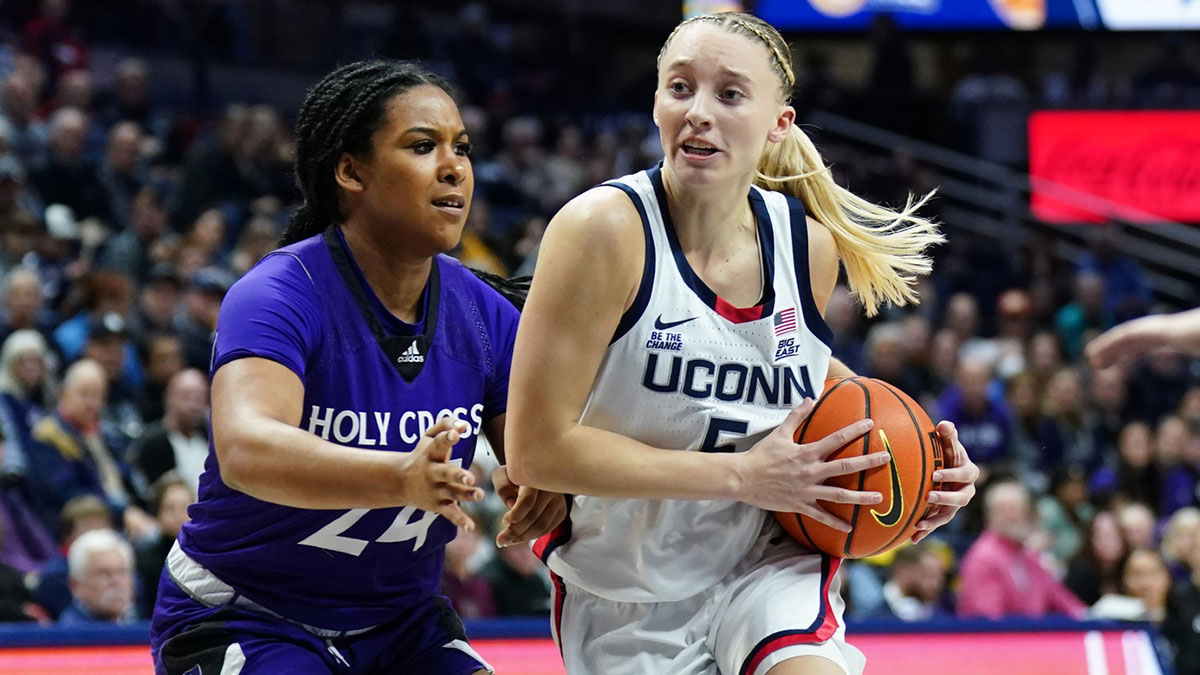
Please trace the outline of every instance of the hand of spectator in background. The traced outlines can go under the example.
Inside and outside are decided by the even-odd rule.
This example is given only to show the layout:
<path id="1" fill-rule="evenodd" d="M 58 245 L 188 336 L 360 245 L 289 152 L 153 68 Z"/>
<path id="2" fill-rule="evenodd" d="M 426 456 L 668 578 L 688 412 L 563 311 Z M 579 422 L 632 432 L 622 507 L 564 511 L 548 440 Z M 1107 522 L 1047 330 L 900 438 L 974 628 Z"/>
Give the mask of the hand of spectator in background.
<path id="1" fill-rule="evenodd" d="M 928 500 L 932 507 L 917 525 L 918 532 L 912 536 L 913 543 L 919 542 L 937 528 L 949 522 L 961 508 L 967 505 L 976 493 L 975 482 L 979 479 L 980 469 L 970 459 L 966 450 L 959 441 L 956 427 L 950 421 L 943 421 L 937 424 L 937 429 L 946 459 L 946 467 L 934 472 L 934 480 L 942 482 L 943 490 L 929 492 Z"/>
<path id="2" fill-rule="evenodd" d="M 566 517 L 566 495 L 543 491 L 528 487 L 515 485 L 508 475 L 506 466 L 501 465 L 492 472 L 493 486 L 508 509 L 503 517 L 506 527 L 497 535 L 496 542 L 498 546 L 505 547 L 533 540 L 549 532 Z"/>
<path id="3" fill-rule="evenodd" d="M 124 511 L 122 517 L 124 531 L 129 540 L 135 544 L 147 540 L 157 528 L 157 523 L 154 518 L 141 509 L 135 506 L 129 506 Z"/>

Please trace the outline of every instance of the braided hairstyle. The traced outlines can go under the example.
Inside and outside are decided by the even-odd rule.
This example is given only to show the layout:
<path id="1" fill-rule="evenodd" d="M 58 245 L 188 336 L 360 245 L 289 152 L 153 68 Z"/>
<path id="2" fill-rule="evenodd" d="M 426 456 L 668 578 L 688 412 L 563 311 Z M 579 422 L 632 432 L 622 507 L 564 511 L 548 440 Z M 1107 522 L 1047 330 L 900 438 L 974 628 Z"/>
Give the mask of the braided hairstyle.
<path id="1" fill-rule="evenodd" d="M 295 179 L 304 200 L 282 232 L 280 245 L 285 246 L 318 234 L 330 224 L 345 220 L 339 204 L 339 189 L 334 177 L 337 164 L 343 152 L 365 157 L 372 152 L 372 135 L 384 124 L 387 103 L 396 95 L 421 85 L 434 85 L 451 94 L 450 88 L 446 81 L 413 62 L 390 59 L 374 59 L 341 66 L 324 77 L 308 93 L 298 113 L 295 131 Z"/>

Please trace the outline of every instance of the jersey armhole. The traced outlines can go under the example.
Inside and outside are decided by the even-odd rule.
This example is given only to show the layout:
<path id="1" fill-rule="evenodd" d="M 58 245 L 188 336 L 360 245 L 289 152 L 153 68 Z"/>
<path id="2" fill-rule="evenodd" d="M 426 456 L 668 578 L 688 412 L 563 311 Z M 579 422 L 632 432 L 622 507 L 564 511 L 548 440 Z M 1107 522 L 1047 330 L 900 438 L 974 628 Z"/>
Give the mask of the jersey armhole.
<path id="1" fill-rule="evenodd" d="M 789 212 L 793 253 L 793 264 L 795 271 L 798 295 L 800 297 L 805 324 L 811 332 L 827 346 L 832 346 L 834 336 L 818 309 L 812 292 L 806 211 L 802 200 L 785 195 Z"/>
<path id="2" fill-rule="evenodd" d="M 603 183 L 602 186 L 617 188 L 629 197 L 638 211 L 643 230 L 645 250 L 643 270 L 637 293 L 632 304 L 623 314 L 608 344 L 613 344 L 627 333 L 641 317 L 648 305 L 653 285 L 655 265 L 655 251 L 647 213 L 640 195 L 630 186 L 615 181 Z"/>

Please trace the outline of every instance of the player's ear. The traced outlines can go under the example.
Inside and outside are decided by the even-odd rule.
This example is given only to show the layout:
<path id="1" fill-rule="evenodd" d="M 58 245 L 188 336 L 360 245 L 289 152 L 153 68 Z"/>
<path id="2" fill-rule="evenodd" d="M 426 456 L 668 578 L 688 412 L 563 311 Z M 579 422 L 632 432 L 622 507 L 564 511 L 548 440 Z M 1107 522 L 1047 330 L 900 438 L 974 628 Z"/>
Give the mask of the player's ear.
<path id="1" fill-rule="evenodd" d="M 777 118 L 776 123 L 776 127 L 772 128 L 768 136 L 769 141 L 776 143 L 783 141 L 788 135 L 796 116 L 796 110 L 791 106 L 784 106 Z"/>
<path id="2" fill-rule="evenodd" d="M 351 192 L 360 192 L 365 188 L 359 173 L 359 166 L 355 157 L 349 153 L 342 153 L 335 167 L 335 179 L 339 186 Z"/>
<path id="3" fill-rule="evenodd" d="M 652 107 L 652 118 L 654 123 L 656 127 L 659 126 L 658 116 L 657 111 L 657 107 L 659 95 L 657 88 L 654 93 L 654 99 Z"/>

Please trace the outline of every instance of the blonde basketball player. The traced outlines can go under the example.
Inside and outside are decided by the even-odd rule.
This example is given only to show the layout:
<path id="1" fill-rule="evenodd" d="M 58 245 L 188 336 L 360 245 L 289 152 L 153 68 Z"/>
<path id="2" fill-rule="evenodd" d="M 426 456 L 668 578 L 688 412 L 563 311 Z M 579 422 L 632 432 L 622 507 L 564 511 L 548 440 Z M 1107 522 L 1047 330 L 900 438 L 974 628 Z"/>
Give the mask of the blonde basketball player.
<path id="1" fill-rule="evenodd" d="M 821 316 L 843 260 L 853 289 L 871 314 L 882 302 L 913 302 L 912 275 L 929 271 L 925 248 L 941 239 L 935 228 L 908 209 L 894 213 L 859 199 L 834 184 L 811 143 L 793 123 L 791 58 L 787 45 L 771 26 L 747 14 L 713 14 L 684 21 L 668 39 L 661 52 L 654 111 L 665 156 L 661 166 L 596 187 L 565 206 L 548 228 L 515 346 L 507 434 L 510 474 L 520 484 L 576 495 L 565 523 L 534 546 L 555 575 L 554 629 L 570 674 L 816 675 L 862 672 L 863 656 L 844 642 L 837 560 L 810 552 L 788 539 L 763 509 L 800 512 L 845 531 L 850 528 L 818 503 L 881 504 L 880 493 L 847 491 L 823 485 L 825 479 L 882 465 L 886 454 L 825 462 L 825 455 L 871 428 L 865 419 L 815 443 L 799 446 L 791 440 L 829 374 L 850 374 L 830 356 L 830 333 Z M 950 461 L 941 478 L 955 488 L 932 493 L 920 536 L 946 522 L 972 497 L 977 473 L 948 422 L 938 427 Z"/>

